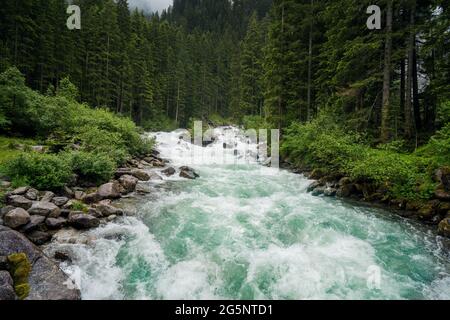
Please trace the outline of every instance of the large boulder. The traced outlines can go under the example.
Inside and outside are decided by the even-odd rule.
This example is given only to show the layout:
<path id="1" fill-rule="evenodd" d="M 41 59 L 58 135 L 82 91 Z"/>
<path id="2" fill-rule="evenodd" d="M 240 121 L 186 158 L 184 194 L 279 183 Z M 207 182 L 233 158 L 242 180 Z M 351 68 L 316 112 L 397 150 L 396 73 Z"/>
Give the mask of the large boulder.
<path id="1" fill-rule="evenodd" d="M 130 175 L 124 175 L 119 178 L 119 182 L 123 187 L 127 193 L 130 193 L 134 191 L 137 184 L 139 180 L 135 177 Z"/>
<path id="2" fill-rule="evenodd" d="M 39 192 L 39 191 L 33 188 L 29 188 L 31 189 L 28 189 L 24 196 L 28 199 L 34 201 L 38 200 Z"/>
<path id="3" fill-rule="evenodd" d="M 96 206 L 96 209 L 100 212 L 103 217 L 108 217 L 112 215 L 118 216 L 122 216 L 124 213 L 124 211 L 123 210 L 112 206 L 107 204 L 100 204 Z"/>
<path id="4" fill-rule="evenodd" d="M 3 217 L 4 223 L 7 226 L 13 229 L 16 229 L 29 223 L 31 218 L 28 212 L 21 208 L 17 208 L 9 212 Z"/>
<path id="5" fill-rule="evenodd" d="M 180 177 L 193 180 L 199 177 L 199 176 L 195 171 L 195 170 L 189 167 L 185 166 L 184 166 L 180 168 Z"/>
<path id="6" fill-rule="evenodd" d="M 69 224 L 76 229 L 82 230 L 87 229 L 95 228 L 99 226 L 100 225 L 100 221 L 99 219 L 88 214 L 84 214 L 78 213 L 80 214 L 75 214 L 70 216 L 69 220 Z"/>
<path id="7" fill-rule="evenodd" d="M 53 203 L 57 206 L 60 207 L 64 206 L 69 200 L 69 198 L 65 197 L 53 197 L 51 201 Z"/>
<path id="8" fill-rule="evenodd" d="M 59 217 L 59 216 L 61 212 L 60 208 L 56 205 L 54 203 L 48 202 L 38 201 L 40 202 L 34 202 L 32 206 L 28 211 L 31 215 L 38 215 L 42 216 L 55 218 Z"/>
<path id="9" fill-rule="evenodd" d="M 131 171 L 131 175 L 135 177 L 141 181 L 149 181 L 151 179 L 150 175 L 146 172 L 142 170 L 136 169 Z"/>
<path id="10" fill-rule="evenodd" d="M 56 195 L 52 192 L 50 191 L 46 191 L 48 192 L 45 192 L 40 200 L 44 202 L 51 202 L 52 200 L 55 196 Z"/>
<path id="11" fill-rule="evenodd" d="M 41 246 L 39 245 L 43 245 L 50 241 L 52 239 L 52 235 L 47 232 L 38 230 L 37 230 L 30 233 L 26 234 L 26 237 L 32 242 L 36 245 Z"/>
<path id="12" fill-rule="evenodd" d="M 47 257 L 23 235 L 6 227 L 0 227 L 0 256 L 8 256 L 14 253 L 25 253 L 28 259 L 32 265 L 32 269 L 28 280 L 31 290 L 27 300 L 80 300 L 81 296 L 80 292 L 70 278 L 53 262 Z"/>
<path id="13" fill-rule="evenodd" d="M 9 204 L 15 207 L 19 207 L 24 209 L 27 210 L 32 206 L 33 202 L 30 200 L 21 195 L 13 195 L 8 197 L 8 204 Z"/>
<path id="14" fill-rule="evenodd" d="M 176 170 L 172 167 L 170 167 L 162 171 L 163 174 L 167 176 L 173 176 L 176 172 Z"/>
<path id="15" fill-rule="evenodd" d="M 115 181 L 116 182 L 111 182 L 100 186 L 97 192 L 98 196 L 102 199 L 116 199 L 121 197 L 121 187 L 119 183 Z"/>
<path id="16" fill-rule="evenodd" d="M 41 228 L 40 227 L 44 224 L 46 218 L 43 216 L 36 215 L 32 215 L 30 218 L 30 222 L 21 228 L 20 231 L 24 233 L 28 233 L 36 230 Z"/>
<path id="17" fill-rule="evenodd" d="M 16 189 L 12 191 L 12 195 L 23 195 L 31 188 L 27 186 L 25 187 L 21 187 Z"/>
<path id="18" fill-rule="evenodd" d="M 46 226 L 51 230 L 55 230 L 60 229 L 66 225 L 67 221 L 66 219 L 59 217 L 61 218 L 47 218 L 45 222 Z"/>

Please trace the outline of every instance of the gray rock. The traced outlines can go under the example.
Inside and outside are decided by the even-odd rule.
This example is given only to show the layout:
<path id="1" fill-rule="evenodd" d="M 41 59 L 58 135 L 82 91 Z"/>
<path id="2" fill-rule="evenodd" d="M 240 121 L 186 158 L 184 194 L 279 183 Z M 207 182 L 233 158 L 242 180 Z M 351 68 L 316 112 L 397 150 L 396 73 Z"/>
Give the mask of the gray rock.
<path id="1" fill-rule="evenodd" d="M 153 173 L 148 174 L 150 175 L 150 181 L 161 181 L 164 179 L 156 173 L 153 172 Z"/>
<path id="2" fill-rule="evenodd" d="M 39 145 L 37 146 L 32 146 L 31 149 L 33 152 L 41 153 L 45 153 L 45 147 L 43 146 L 39 146 Z"/>
<path id="3" fill-rule="evenodd" d="M 40 201 L 47 202 L 51 202 L 52 200 L 55 196 L 56 195 L 52 192 L 48 191 L 46 192 L 45 192 L 41 199 L 40 200 Z"/>
<path id="4" fill-rule="evenodd" d="M 11 182 L 2 180 L 0 182 L 0 186 L 1 188 L 5 188 L 6 189 L 11 187 Z"/>
<path id="5" fill-rule="evenodd" d="M 73 198 L 74 196 L 74 191 L 68 187 L 66 185 L 63 189 L 64 196 L 68 197 L 69 198 Z"/>
<path id="6" fill-rule="evenodd" d="M 13 286 L 13 280 L 10 275 L 9 272 L 5 271 L 0 271 L 0 301 L 16 300 L 16 295 Z"/>
<path id="7" fill-rule="evenodd" d="M 83 200 L 85 203 L 90 204 L 97 202 L 101 200 L 101 196 L 97 193 L 90 193 L 85 196 Z"/>
<path id="8" fill-rule="evenodd" d="M 337 190 L 333 188 L 329 187 L 325 189 L 324 194 L 324 195 L 328 197 L 332 197 L 336 196 Z"/>
<path id="9" fill-rule="evenodd" d="M 39 245 L 43 245 L 50 241 L 52 237 L 52 235 L 46 232 L 37 230 L 26 235 L 27 238 L 36 245 L 41 246 Z"/>
<path id="10" fill-rule="evenodd" d="M 326 189 L 326 187 L 322 186 L 316 188 L 310 193 L 314 196 L 316 196 L 323 195 L 325 193 Z"/>
<path id="11" fill-rule="evenodd" d="M 117 182 L 112 182 L 103 185 L 99 187 L 97 193 L 101 199 L 115 199 L 120 198 L 121 195 L 120 190 L 120 184 Z"/>
<path id="12" fill-rule="evenodd" d="M 6 256 L 0 256 L 0 270 L 7 270 L 9 269 L 9 265 L 8 260 Z"/>
<path id="13" fill-rule="evenodd" d="M 56 206 L 61 207 L 65 205 L 69 200 L 69 198 L 65 197 L 54 197 L 51 202 L 55 204 Z"/>
<path id="14" fill-rule="evenodd" d="M 97 218 L 102 218 L 103 216 L 103 215 L 98 209 L 94 208 L 89 208 L 88 214 L 93 216 Z"/>
<path id="15" fill-rule="evenodd" d="M 199 177 L 199 176 L 195 171 L 195 170 L 189 167 L 185 166 L 180 168 L 181 172 L 180 173 L 180 177 L 193 180 Z"/>
<path id="16" fill-rule="evenodd" d="M 29 223 L 31 218 L 28 212 L 21 208 L 17 208 L 7 213 L 4 217 L 4 224 L 8 227 L 15 229 L 25 225 Z"/>
<path id="17" fill-rule="evenodd" d="M 8 204 L 9 204 L 15 207 L 19 207 L 24 209 L 27 210 L 31 207 L 33 202 L 30 200 L 21 195 L 13 195 L 8 198 Z"/>
<path id="18" fill-rule="evenodd" d="M 16 189 L 12 191 L 12 195 L 23 195 L 31 188 L 28 186 L 26 187 L 21 187 Z"/>
<path id="19" fill-rule="evenodd" d="M 48 228 L 52 230 L 55 230 L 60 229 L 66 225 L 67 221 L 66 219 L 62 218 L 47 218 L 45 222 Z"/>
<path id="20" fill-rule="evenodd" d="M 166 169 L 161 172 L 167 176 L 171 176 L 175 174 L 176 172 L 176 170 L 172 167 L 170 167 Z"/>
<path id="21" fill-rule="evenodd" d="M 71 215 L 69 219 L 69 224 L 74 228 L 83 230 L 84 229 L 89 229 L 98 227 L 100 225 L 100 221 L 99 219 L 87 214 L 74 214 L 76 215 Z"/>
<path id="22" fill-rule="evenodd" d="M 59 244 L 79 244 L 88 245 L 92 243 L 95 239 L 94 237 L 79 230 L 77 230 L 73 228 L 65 228 L 60 230 L 53 236 L 53 237 L 52 241 Z"/>
<path id="23" fill-rule="evenodd" d="M 28 233 L 35 230 L 39 229 L 43 224 L 44 223 L 46 218 L 43 216 L 34 215 L 30 217 L 30 222 L 21 228 L 20 231 L 24 233 Z"/>
<path id="24" fill-rule="evenodd" d="M 126 168 L 120 168 L 115 172 L 115 176 L 118 180 L 121 176 L 126 175 L 132 175 L 132 169 Z"/>
<path id="25" fill-rule="evenodd" d="M 121 209 L 116 208 L 110 205 L 104 204 L 100 204 L 96 206 L 96 209 L 101 213 L 103 217 L 107 217 L 112 215 L 121 216 L 124 214 L 123 210 Z"/>
<path id="26" fill-rule="evenodd" d="M 135 177 L 130 175 L 124 175 L 119 178 L 119 182 L 128 194 L 134 191 L 137 184 L 139 180 Z"/>
<path id="27" fill-rule="evenodd" d="M 53 203 L 40 201 L 41 202 L 35 202 L 32 206 L 28 211 L 31 215 L 39 215 L 48 217 L 55 218 L 59 217 L 61 212 L 60 208 Z"/>
<path id="28" fill-rule="evenodd" d="M 148 194 L 152 192 L 152 187 L 145 183 L 138 183 L 135 190 L 136 193 L 144 194 Z"/>
<path id="29" fill-rule="evenodd" d="M 39 192 L 39 191 L 33 188 L 31 188 L 25 193 L 25 197 L 30 200 L 34 200 L 32 201 L 38 200 Z"/>
<path id="30" fill-rule="evenodd" d="M 317 188 L 323 185 L 318 181 L 316 181 L 312 182 L 309 186 L 308 185 L 307 192 L 311 192 L 315 190 Z"/>
<path id="31" fill-rule="evenodd" d="M 110 222 L 115 221 L 113 220 L 117 219 L 117 216 L 115 215 L 111 215 L 107 217 L 107 221 Z"/>
<path id="32" fill-rule="evenodd" d="M 71 262 L 72 260 L 69 254 L 65 252 L 60 251 L 56 251 L 54 254 L 54 258 L 57 260 L 64 262 L 67 261 Z"/>
<path id="33" fill-rule="evenodd" d="M 76 200 L 80 200 L 80 201 L 84 199 L 86 195 L 87 194 L 83 191 L 78 190 L 74 192 L 74 197 Z"/>
<path id="34" fill-rule="evenodd" d="M 6 206 L 0 209 L 0 218 L 1 218 L 6 214 L 11 211 L 15 209 L 15 207 L 13 206 Z"/>
<path id="35" fill-rule="evenodd" d="M 150 175 L 146 172 L 142 170 L 136 169 L 134 170 L 132 170 L 131 175 L 135 177 L 141 181 L 149 181 L 150 179 Z"/>

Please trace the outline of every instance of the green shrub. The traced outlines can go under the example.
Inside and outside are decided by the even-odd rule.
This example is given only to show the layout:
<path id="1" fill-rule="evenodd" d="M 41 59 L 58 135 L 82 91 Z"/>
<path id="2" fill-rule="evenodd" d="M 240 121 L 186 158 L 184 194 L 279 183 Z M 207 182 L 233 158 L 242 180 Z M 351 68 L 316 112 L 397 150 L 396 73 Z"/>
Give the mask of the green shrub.
<path id="1" fill-rule="evenodd" d="M 36 188 L 44 190 L 45 189 L 54 190 L 63 187 L 72 178 L 72 171 L 70 165 L 62 158 L 56 155 L 49 154 L 27 153 L 23 153 L 7 161 L 4 165 L 2 170 L 7 176 L 11 177 L 15 186 L 19 182 L 22 184 L 29 184 Z"/>
<path id="2" fill-rule="evenodd" d="M 112 177 L 116 169 L 116 163 L 110 156 L 105 153 L 95 153 L 89 152 L 77 151 L 75 152 L 68 152 L 63 154 L 62 156 L 69 165 L 74 173 L 77 174 L 82 181 L 100 184 L 109 181 Z"/>
<path id="3" fill-rule="evenodd" d="M 271 125 L 266 121 L 266 119 L 260 116 L 244 116 L 242 120 L 242 124 L 245 129 L 253 129 L 257 130 L 262 129 L 270 129 Z"/>

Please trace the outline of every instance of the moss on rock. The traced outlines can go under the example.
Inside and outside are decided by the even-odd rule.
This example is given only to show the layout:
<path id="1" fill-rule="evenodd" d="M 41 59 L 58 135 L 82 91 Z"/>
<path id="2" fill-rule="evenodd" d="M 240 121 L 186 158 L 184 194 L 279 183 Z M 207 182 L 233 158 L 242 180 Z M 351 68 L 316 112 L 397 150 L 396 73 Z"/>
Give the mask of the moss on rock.
<path id="1" fill-rule="evenodd" d="M 10 272 L 13 278 L 14 282 L 14 288 L 17 295 L 21 300 L 25 299 L 29 295 L 30 291 L 30 286 L 28 282 L 28 279 L 31 272 L 32 266 L 25 253 L 16 253 L 8 256 L 8 260 L 10 267 Z"/>

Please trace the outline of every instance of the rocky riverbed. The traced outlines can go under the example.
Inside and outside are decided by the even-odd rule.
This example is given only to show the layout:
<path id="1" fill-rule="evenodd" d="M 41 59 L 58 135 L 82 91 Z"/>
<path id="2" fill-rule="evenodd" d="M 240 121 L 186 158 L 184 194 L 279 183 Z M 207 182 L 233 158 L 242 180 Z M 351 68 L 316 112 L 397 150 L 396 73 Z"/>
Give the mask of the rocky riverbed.
<path id="1" fill-rule="evenodd" d="M 59 262 L 70 260 L 70 255 L 66 252 L 55 251 L 51 256 L 46 256 L 40 248 L 51 242 L 66 243 L 88 243 L 92 240 L 82 232 L 113 222 L 123 215 L 133 215 L 133 211 L 121 208 L 120 200 L 150 193 L 152 182 L 163 180 L 162 175 L 168 177 L 177 175 L 186 179 L 196 179 L 199 175 L 192 169 L 185 166 L 178 168 L 169 166 L 168 161 L 160 158 L 157 150 L 144 157 L 128 161 L 127 166 L 118 169 L 113 180 L 96 188 L 66 187 L 57 192 L 38 190 L 29 186 L 10 190 L 10 182 L 2 181 L 2 188 L 7 190 L 4 201 L 5 205 L 0 210 L 0 300 L 28 299 L 33 300 L 80 300 L 80 293 L 76 286 L 58 266 Z M 19 292 L 16 274 L 12 260 L 16 254 L 22 254 L 23 263 L 30 265 L 30 271 L 26 276 L 27 280 L 21 280 L 27 289 L 25 293 Z"/>

